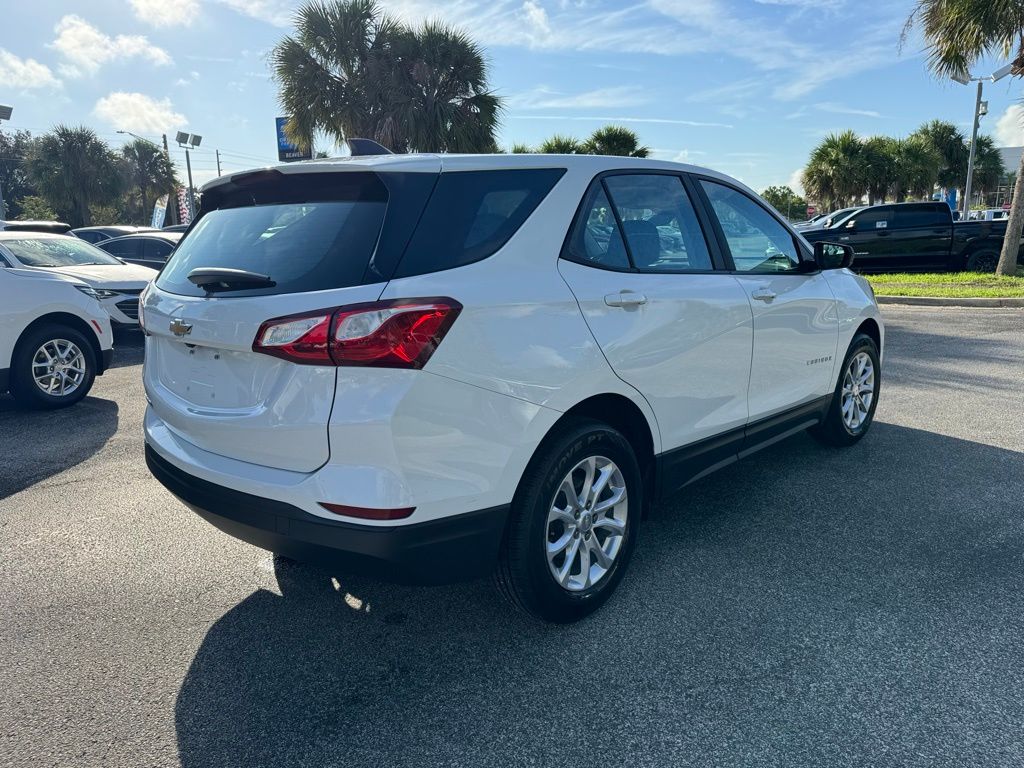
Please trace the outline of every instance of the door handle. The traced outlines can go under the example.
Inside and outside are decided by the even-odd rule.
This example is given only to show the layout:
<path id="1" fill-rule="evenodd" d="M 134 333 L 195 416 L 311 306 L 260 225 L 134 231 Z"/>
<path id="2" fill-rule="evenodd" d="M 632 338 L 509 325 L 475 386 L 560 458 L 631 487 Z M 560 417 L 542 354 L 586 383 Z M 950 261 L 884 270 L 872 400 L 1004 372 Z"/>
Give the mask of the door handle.
<path id="1" fill-rule="evenodd" d="M 639 306 L 647 303 L 647 299 L 645 295 L 626 290 L 617 293 L 609 294 L 604 297 L 604 302 L 611 307 L 623 307 L 625 308 Z"/>
<path id="2" fill-rule="evenodd" d="M 777 297 L 776 293 L 767 288 L 760 288 L 755 290 L 751 293 L 751 297 L 756 300 L 768 303 L 772 302 Z"/>

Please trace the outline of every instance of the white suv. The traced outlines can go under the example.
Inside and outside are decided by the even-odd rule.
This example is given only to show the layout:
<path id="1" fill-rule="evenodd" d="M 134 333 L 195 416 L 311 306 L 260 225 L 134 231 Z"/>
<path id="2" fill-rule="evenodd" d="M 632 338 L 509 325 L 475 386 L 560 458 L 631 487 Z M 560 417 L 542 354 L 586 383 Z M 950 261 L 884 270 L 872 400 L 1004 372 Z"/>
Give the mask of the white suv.
<path id="1" fill-rule="evenodd" d="M 0 259 L 0 394 L 9 390 L 23 405 L 38 408 L 57 408 L 72 405 L 87 395 L 96 376 L 102 374 L 111 363 L 113 339 L 110 320 L 91 287 L 61 275 L 6 265 Z"/>
<path id="2" fill-rule="evenodd" d="M 221 177 L 204 187 L 200 217 L 142 300 L 146 348 L 146 456 L 153 474 L 191 508 L 226 532 L 281 555 L 396 580 L 435 583 L 495 572 L 502 590 L 517 604 L 548 621 L 573 621 L 591 612 L 609 596 L 626 569 L 643 516 L 654 502 L 709 472 L 807 427 L 831 445 L 850 445 L 866 434 L 877 403 L 883 330 L 871 288 L 848 270 L 851 248 L 808 243 L 748 188 L 714 171 L 664 162 L 612 157 L 410 155 L 315 161 Z"/>

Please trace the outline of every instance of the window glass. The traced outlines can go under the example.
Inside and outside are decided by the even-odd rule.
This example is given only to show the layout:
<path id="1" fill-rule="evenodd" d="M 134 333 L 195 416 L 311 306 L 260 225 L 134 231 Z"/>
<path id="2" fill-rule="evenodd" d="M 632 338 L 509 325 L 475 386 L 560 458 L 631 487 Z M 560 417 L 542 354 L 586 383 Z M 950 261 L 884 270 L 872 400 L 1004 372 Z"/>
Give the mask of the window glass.
<path id="1" fill-rule="evenodd" d="M 564 173 L 564 168 L 552 169 L 534 169 L 449 172 L 441 174 L 414 234 L 394 276 L 404 277 L 441 271 L 481 260 L 495 253 L 515 234 Z"/>
<path id="2" fill-rule="evenodd" d="M 108 253 L 119 258 L 137 258 L 139 251 L 139 244 L 137 239 L 130 239 L 128 240 L 106 240 L 99 244 L 99 247 Z"/>
<path id="3" fill-rule="evenodd" d="M 578 262 L 611 269 L 627 270 L 630 266 L 620 230 L 602 185 L 598 183 L 592 186 L 586 202 L 575 222 L 569 239 L 568 256 Z"/>
<path id="4" fill-rule="evenodd" d="M 121 263 L 104 251 L 73 236 L 44 237 L 4 240 L 3 245 L 8 248 L 23 265 L 33 267 L 59 267 L 93 265 L 113 265 Z"/>
<path id="5" fill-rule="evenodd" d="M 146 238 L 143 242 L 143 254 L 142 258 L 149 260 L 160 261 L 165 261 L 173 248 L 172 244 L 166 241 L 153 238 Z"/>
<path id="6" fill-rule="evenodd" d="M 85 232 L 79 232 L 75 233 L 79 238 L 93 244 L 95 244 L 103 240 L 107 239 L 108 236 L 101 232 L 97 231 L 87 231 Z"/>
<path id="7" fill-rule="evenodd" d="M 869 208 L 863 211 L 851 220 L 854 224 L 854 230 L 858 232 L 868 232 L 878 230 L 885 230 L 893 226 L 893 207 L 879 207 Z"/>
<path id="8" fill-rule="evenodd" d="M 893 226 L 897 228 L 929 228 L 940 227 L 950 223 L 950 215 L 939 206 L 931 205 L 915 206 L 897 207 Z M 942 203 L 943 207 L 949 208 Z"/>
<path id="9" fill-rule="evenodd" d="M 387 204 L 382 201 L 331 201 L 247 206 L 214 210 L 202 216 L 188 236 L 183 240 L 157 281 L 159 288 L 175 294 L 203 296 L 204 289 L 191 283 L 186 277 L 197 267 L 212 267 L 242 269 L 269 276 L 277 284 L 269 287 L 234 291 L 235 295 L 262 295 L 314 291 L 358 285 L 377 241 Z"/>
<path id="10" fill-rule="evenodd" d="M 622 224 L 622 230 L 634 265 L 639 271 L 656 272 L 676 272 L 707 271 L 713 268 L 708 248 L 694 210 L 680 178 L 672 175 L 616 175 L 607 177 L 604 181 Z"/>
<path id="11" fill-rule="evenodd" d="M 800 257 L 794 239 L 790 232 L 763 207 L 745 194 L 723 185 L 707 181 L 701 181 L 702 186 L 709 198 L 714 212 L 723 230 L 736 270 L 746 272 L 787 272 L 799 269 Z"/>

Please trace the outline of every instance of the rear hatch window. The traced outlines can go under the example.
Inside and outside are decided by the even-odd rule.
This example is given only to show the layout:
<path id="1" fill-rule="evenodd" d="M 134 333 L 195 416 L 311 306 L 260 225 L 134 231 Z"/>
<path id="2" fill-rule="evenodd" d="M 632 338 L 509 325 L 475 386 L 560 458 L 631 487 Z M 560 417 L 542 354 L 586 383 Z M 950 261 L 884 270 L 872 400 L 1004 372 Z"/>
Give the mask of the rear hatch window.
<path id="1" fill-rule="evenodd" d="M 216 209 L 204 213 L 180 245 L 155 284 L 161 289 L 178 295 L 205 296 L 207 291 L 187 280 L 190 273 L 197 268 L 236 269 L 268 276 L 274 284 L 229 291 L 231 297 L 281 294 L 343 288 L 362 284 L 380 234 L 388 203 L 387 189 L 374 173 L 335 174 L 328 194 L 321 190 L 314 196 L 326 199 L 296 200 L 284 185 L 278 185 L 278 194 L 270 196 L 241 187 L 215 198 Z"/>

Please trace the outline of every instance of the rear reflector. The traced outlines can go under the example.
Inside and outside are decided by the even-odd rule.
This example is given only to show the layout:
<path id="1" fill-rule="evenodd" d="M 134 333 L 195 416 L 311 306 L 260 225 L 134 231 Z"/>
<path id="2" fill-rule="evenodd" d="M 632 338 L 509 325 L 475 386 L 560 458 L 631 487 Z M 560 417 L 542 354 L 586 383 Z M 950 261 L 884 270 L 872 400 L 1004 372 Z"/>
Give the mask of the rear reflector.
<path id="1" fill-rule="evenodd" d="M 432 298 L 377 302 L 325 310 L 273 319 L 262 324 L 253 343 L 253 351 L 279 357 L 299 364 L 404 368 L 419 369 L 425 365 L 461 311 L 461 304 L 449 298 Z"/>
<path id="2" fill-rule="evenodd" d="M 416 507 L 392 509 L 386 509 L 366 508 L 320 502 L 320 506 L 330 512 L 342 516 L 374 520 L 395 520 L 408 518 L 414 511 Z"/>

